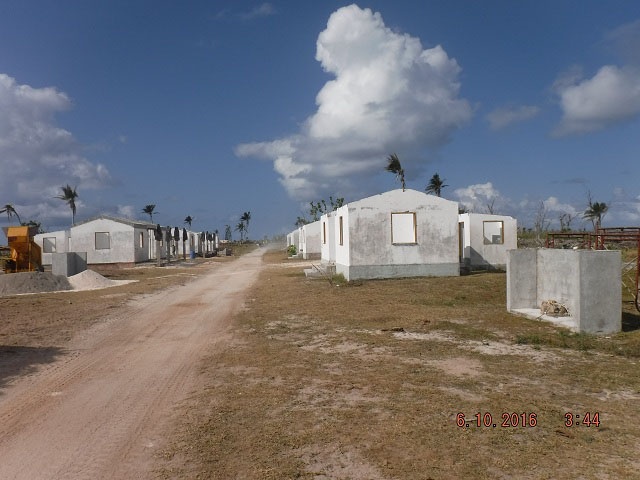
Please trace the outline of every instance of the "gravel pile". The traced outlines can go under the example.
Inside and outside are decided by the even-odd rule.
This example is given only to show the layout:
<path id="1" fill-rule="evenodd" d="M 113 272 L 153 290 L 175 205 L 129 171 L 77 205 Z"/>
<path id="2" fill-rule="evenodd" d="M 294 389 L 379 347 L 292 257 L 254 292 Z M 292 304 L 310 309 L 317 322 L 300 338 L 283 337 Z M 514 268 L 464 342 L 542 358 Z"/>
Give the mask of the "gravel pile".
<path id="1" fill-rule="evenodd" d="M 42 293 L 60 291 L 77 290 L 75 291 L 101 289 L 134 282 L 137 280 L 111 280 L 91 270 L 86 270 L 78 274 L 68 277 L 61 275 L 54 275 L 48 272 L 26 272 L 6 274 L 0 274 L 0 297 L 19 294 Z"/>
<path id="2" fill-rule="evenodd" d="M 0 275 L 0 296 L 4 296 L 29 293 L 40 293 L 67 290 L 71 290 L 72 286 L 66 277 L 54 275 L 48 272 L 20 272 Z"/>

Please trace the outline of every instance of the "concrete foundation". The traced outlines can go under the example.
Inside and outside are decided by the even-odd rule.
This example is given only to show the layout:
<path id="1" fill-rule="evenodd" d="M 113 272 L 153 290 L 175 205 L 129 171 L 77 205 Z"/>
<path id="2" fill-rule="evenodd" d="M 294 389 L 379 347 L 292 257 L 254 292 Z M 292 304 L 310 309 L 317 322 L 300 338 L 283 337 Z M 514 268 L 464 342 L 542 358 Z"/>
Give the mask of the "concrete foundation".
<path id="1" fill-rule="evenodd" d="M 87 252 L 70 252 L 68 253 L 54 253 L 50 256 L 52 260 L 51 269 L 52 274 L 57 275 L 63 275 L 67 277 L 75 275 L 84 271 L 87 269 Z"/>
<path id="2" fill-rule="evenodd" d="M 539 318 L 553 322 L 577 332 L 596 333 L 615 333 L 621 330 L 622 304 L 621 281 L 621 253 L 614 251 L 535 249 L 509 250 L 507 261 L 507 311 L 533 318 Z M 567 306 L 569 316 L 563 317 L 541 316 L 540 305 L 544 300 L 555 300 Z"/>
<path id="3" fill-rule="evenodd" d="M 363 279 L 406 278 L 404 277 L 459 276 L 459 263 L 452 263 L 450 264 L 411 264 L 389 265 L 346 266 L 339 264 L 335 265 L 336 274 L 343 274 L 348 281 Z"/>

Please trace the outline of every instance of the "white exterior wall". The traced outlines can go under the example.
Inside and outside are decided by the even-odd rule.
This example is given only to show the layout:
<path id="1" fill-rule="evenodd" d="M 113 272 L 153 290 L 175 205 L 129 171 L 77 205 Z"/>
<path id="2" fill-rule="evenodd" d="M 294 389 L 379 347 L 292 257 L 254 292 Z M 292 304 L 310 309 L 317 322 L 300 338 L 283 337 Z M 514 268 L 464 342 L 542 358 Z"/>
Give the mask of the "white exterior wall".
<path id="1" fill-rule="evenodd" d="M 297 229 L 287 234 L 287 247 L 294 245 L 298 248 L 299 238 L 299 229 Z"/>
<path id="2" fill-rule="evenodd" d="M 69 240 L 69 230 L 63 230 L 61 231 L 57 231 L 34 235 L 34 241 L 41 249 L 42 255 L 42 265 L 52 265 L 52 253 L 64 253 L 68 252 Z M 44 238 L 51 238 L 55 238 L 55 252 L 48 253 L 44 253 Z"/>
<path id="3" fill-rule="evenodd" d="M 350 266 L 350 258 L 349 241 L 350 237 L 349 230 L 349 203 L 339 208 L 335 211 L 334 228 L 335 261 L 336 265 L 336 273 L 342 273 L 349 281 L 348 273 L 338 269 L 338 264 L 342 268 Z M 342 224 L 342 243 L 340 238 L 341 232 L 340 225 Z"/>
<path id="4" fill-rule="evenodd" d="M 137 256 L 142 257 L 133 226 L 121 223 L 108 219 L 98 219 L 71 227 L 71 234 L 70 251 L 77 252 L 87 252 L 87 264 L 124 263 L 134 263 Z M 105 232 L 109 234 L 109 249 L 96 249 L 95 237 L 96 232 Z"/>
<path id="5" fill-rule="evenodd" d="M 297 239 L 297 243 L 295 245 L 297 250 L 297 254 L 301 257 L 303 250 L 304 252 L 305 240 L 305 233 L 302 226 L 297 229 L 295 237 Z"/>
<path id="6" fill-rule="evenodd" d="M 87 252 L 87 264 L 134 263 L 148 261 L 155 256 L 155 242 L 152 225 L 143 223 L 127 223 L 108 218 L 98 218 L 79 224 L 75 225 L 68 230 L 45 233 L 36 235 L 35 240 L 43 249 L 44 238 L 56 237 L 56 253 L 77 252 Z M 96 249 L 96 232 L 109 233 L 109 249 Z M 52 253 L 43 254 L 43 265 L 52 265 Z"/>
<path id="7" fill-rule="evenodd" d="M 300 233 L 299 229 L 296 229 L 288 234 L 287 237 L 287 247 L 294 245 L 299 251 L 299 241 Z"/>
<path id="8" fill-rule="evenodd" d="M 489 268 L 497 268 L 506 269 L 508 250 L 517 249 L 517 220 L 512 217 L 499 215 L 466 213 L 459 215 L 459 222 L 463 224 L 462 245 L 462 262 L 472 267 Z M 490 222 L 493 221 L 499 221 L 503 222 L 503 244 L 493 244 L 485 239 L 484 232 L 484 222 Z"/>
<path id="9" fill-rule="evenodd" d="M 335 229 L 336 255 L 336 273 L 342 273 L 348 280 L 360 278 L 381 278 L 419 276 L 459 276 L 458 220 L 458 203 L 413 190 L 404 190 L 398 189 L 350 203 L 336 210 Z M 392 213 L 415 213 L 415 242 L 401 243 L 392 243 Z M 340 242 L 340 220 L 342 216 L 342 246 Z"/>
<path id="10" fill-rule="evenodd" d="M 334 263 L 336 258 L 335 254 L 336 248 L 335 228 L 336 212 L 329 212 L 321 217 L 321 229 L 320 233 L 321 237 L 321 259 L 323 263 Z"/>
<path id="11" fill-rule="evenodd" d="M 302 252 L 304 259 L 320 258 L 321 254 L 321 221 L 316 221 L 301 227 L 300 239 L 301 237 L 300 248 L 299 252 Z"/>

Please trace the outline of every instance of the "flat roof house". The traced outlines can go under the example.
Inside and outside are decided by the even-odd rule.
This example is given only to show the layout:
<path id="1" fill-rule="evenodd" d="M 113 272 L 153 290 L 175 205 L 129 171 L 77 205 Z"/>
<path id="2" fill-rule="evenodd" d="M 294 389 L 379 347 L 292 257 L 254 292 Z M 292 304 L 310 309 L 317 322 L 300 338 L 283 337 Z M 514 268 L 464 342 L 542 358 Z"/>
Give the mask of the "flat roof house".
<path id="1" fill-rule="evenodd" d="M 458 203 L 410 189 L 397 189 L 346 204 L 335 211 L 335 229 L 334 233 L 336 274 L 342 273 L 347 280 L 381 278 L 425 276 L 459 276 L 459 256 Z"/>

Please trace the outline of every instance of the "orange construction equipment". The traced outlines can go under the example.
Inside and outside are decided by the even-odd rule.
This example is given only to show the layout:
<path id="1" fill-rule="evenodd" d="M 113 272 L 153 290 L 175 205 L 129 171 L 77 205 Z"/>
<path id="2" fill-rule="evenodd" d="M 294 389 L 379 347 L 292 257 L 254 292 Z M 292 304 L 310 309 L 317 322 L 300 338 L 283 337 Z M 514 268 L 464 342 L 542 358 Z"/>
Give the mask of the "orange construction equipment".
<path id="1" fill-rule="evenodd" d="M 4 268 L 5 273 L 11 273 L 41 270 L 41 248 L 33 241 L 33 237 L 37 234 L 37 227 L 21 226 L 17 227 L 2 227 L 7 237 L 12 259 L 6 261 Z"/>

